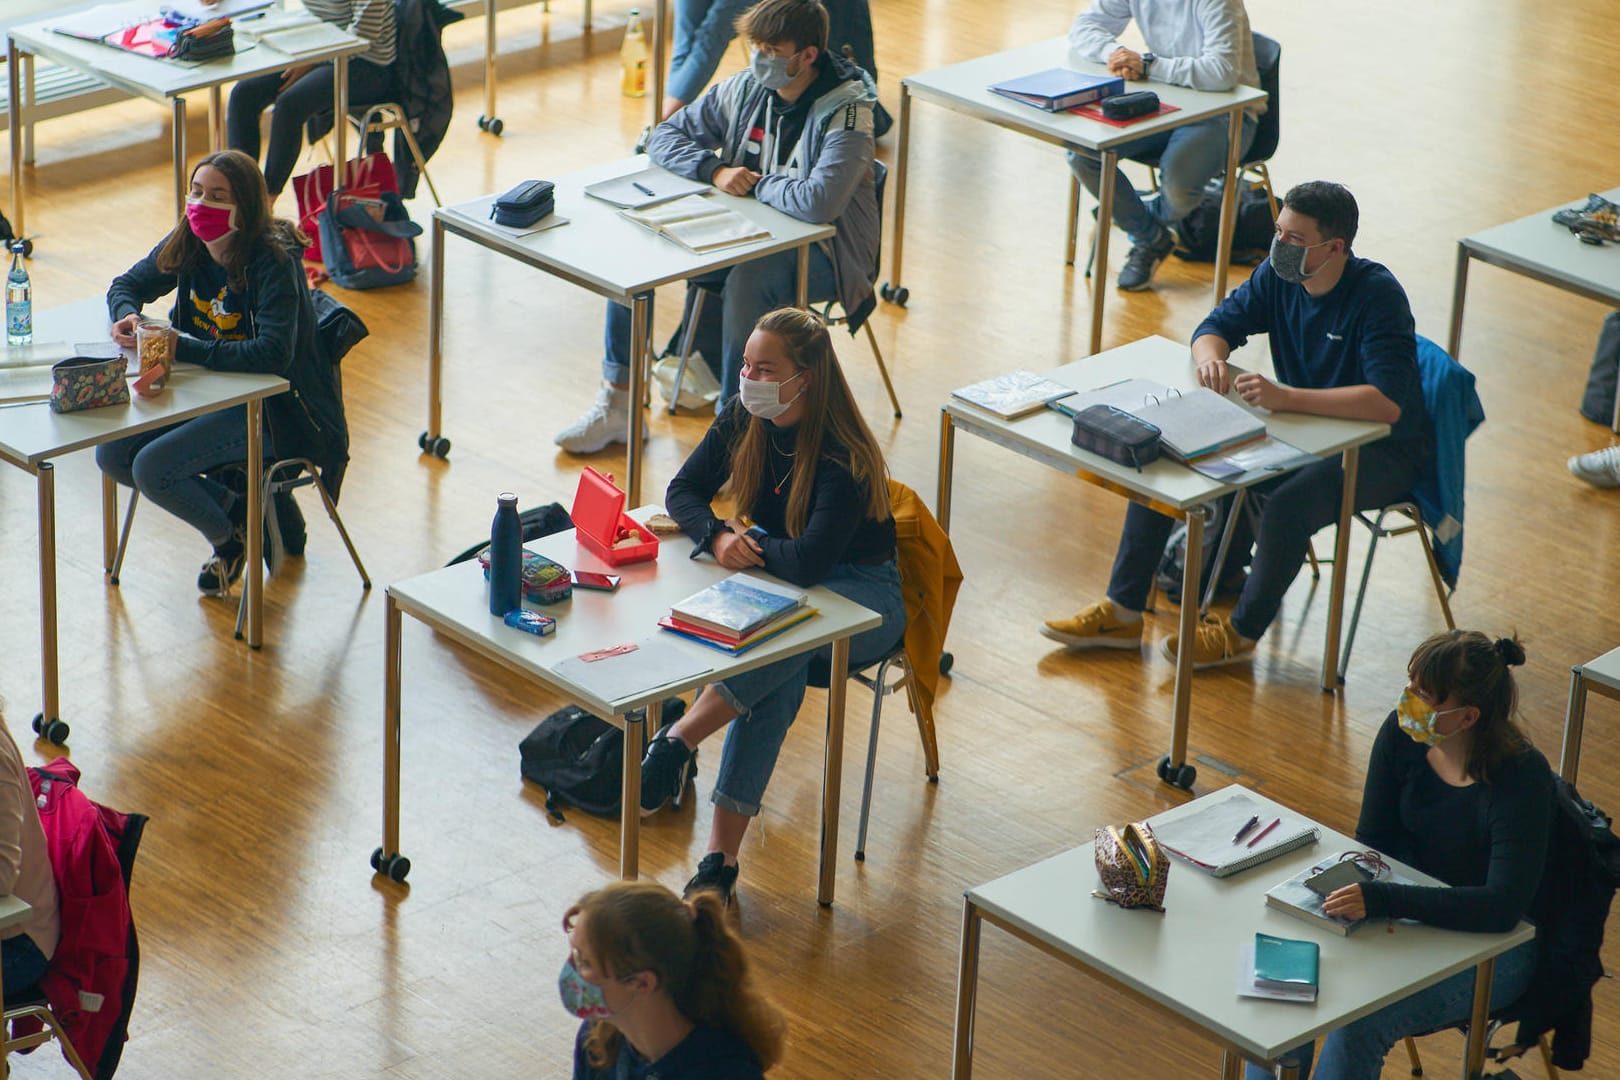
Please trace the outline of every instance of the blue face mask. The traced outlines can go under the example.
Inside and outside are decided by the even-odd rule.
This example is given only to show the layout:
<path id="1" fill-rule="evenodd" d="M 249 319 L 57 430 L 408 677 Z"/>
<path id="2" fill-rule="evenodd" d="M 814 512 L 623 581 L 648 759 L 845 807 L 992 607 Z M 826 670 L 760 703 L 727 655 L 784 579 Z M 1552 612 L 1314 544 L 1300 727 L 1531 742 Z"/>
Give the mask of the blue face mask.
<path id="1" fill-rule="evenodd" d="M 769 90 L 778 91 L 788 85 L 795 76 L 789 72 L 791 56 L 777 56 L 764 53 L 757 48 L 752 51 L 751 73 L 759 83 Z"/>
<path id="2" fill-rule="evenodd" d="M 582 978 L 570 955 L 559 973 L 558 985 L 562 1004 L 569 1013 L 584 1020 L 598 1020 L 611 1016 L 612 1012 L 606 1004 L 600 987 Z"/>

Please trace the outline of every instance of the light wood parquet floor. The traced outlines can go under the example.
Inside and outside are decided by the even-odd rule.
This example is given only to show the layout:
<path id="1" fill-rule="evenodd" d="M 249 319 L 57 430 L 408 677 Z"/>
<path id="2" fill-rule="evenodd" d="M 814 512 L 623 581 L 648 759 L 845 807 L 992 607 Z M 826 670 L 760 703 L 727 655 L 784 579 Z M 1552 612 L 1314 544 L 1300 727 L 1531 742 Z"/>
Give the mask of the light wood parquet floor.
<path id="1" fill-rule="evenodd" d="M 141 512 L 120 589 L 101 579 L 97 473 L 86 454 L 61 462 L 58 477 L 63 707 L 90 794 L 153 817 L 133 892 L 146 963 L 121 1076 L 134 1080 L 248 1076 L 431 1078 L 565 1076 L 574 1025 L 555 1000 L 562 910 L 616 871 L 616 826 L 577 814 L 555 827 L 518 777 L 516 743 L 557 702 L 407 622 L 403 833 L 415 866 L 407 889 L 371 877 L 381 804 L 382 601 L 361 591 L 336 537 L 309 502 L 310 555 L 268 586 L 268 645 L 256 654 L 230 639 L 234 608 L 196 597 L 191 580 L 206 551 L 194 533 L 150 508 Z M 1167 739 L 1172 670 L 1158 655 L 1066 656 L 1035 633 L 1040 620 L 1084 605 L 1103 589 L 1124 504 L 975 440 L 960 441 L 953 537 L 967 575 L 950 638 L 957 671 L 939 700 L 942 783 L 925 785 L 914 727 L 892 700 L 883 733 L 868 863 L 851 861 L 866 695 L 851 693 L 838 903 L 823 911 L 813 901 L 821 741 L 814 720 L 796 727 L 744 855 L 739 922 L 770 988 L 794 1017 L 785 1077 L 942 1077 L 948 1070 L 961 890 L 1088 839 L 1096 824 L 1144 816 L 1177 801 L 1150 776 Z M 1280 186 L 1315 177 L 1345 181 L 1362 202 L 1360 253 L 1388 264 L 1408 289 L 1421 331 L 1443 341 L 1458 236 L 1616 183 L 1620 138 L 1604 96 L 1620 60 L 1607 1 L 1307 5 L 1251 0 L 1253 26 L 1283 41 L 1284 139 L 1272 167 Z M 417 455 L 425 411 L 426 284 L 344 297 L 373 329 L 344 367 L 355 454 L 341 509 L 378 583 L 432 568 L 483 534 L 498 490 L 517 489 L 525 505 L 571 498 L 579 465 L 550 444 L 592 397 L 600 349 L 600 301 L 453 239 L 448 261 L 447 463 Z M 1489 268 L 1475 268 L 1462 358 L 1478 375 L 1489 418 L 1470 443 L 1468 556 L 1454 606 L 1461 625 L 1525 636 L 1522 715 L 1543 751 L 1555 758 L 1570 666 L 1620 643 L 1620 500 L 1569 478 L 1563 459 L 1610 441 L 1575 412 L 1602 309 Z M 1050 367 L 1082 354 L 1090 309 L 1084 281 L 1061 264 L 1066 170 L 1054 149 L 917 104 L 907 242 L 908 309 L 882 308 L 875 326 L 908 413 L 891 421 L 863 340 L 839 348 L 896 476 L 932 496 L 939 406 L 950 388 L 1011 367 Z M 1353 827 L 1371 737 L 1401 687 L 1408 651 L 1441 621 L 1416 550 L 1397 541 L 1379 559 L 1348 685 L 1333 698 L 1316 687 L 1327 590 L 1301 577 L 1253 666 L 1198 676 L 1191 741 L 1203 790 L 1233 776 L 1344 830 Z M 643 106 L 619 96 L 616 30 L 580 41 L 577 6 L 559 2 L 549 18 L 528 7 L 502 17 L 501 140 L 478 132 L 481 22 L 446 35 L 458 81 L 456 120 L 431 170 L 452 202 L 625 154 L 643 123 Z M 27 184 L 36 300 L 43 307 L 96 295 L 170 226 L 167 114 L 134 101 L 43 124 Z M 992 930 L 984 942 L 977 1063 L 986 1078 L 1211 1075 L 1214 1045 Z M 893 109 L 901 75 L 1064 32 L 1074 11 L 1058 2 L 874 0 L 881 88 Z M 33 487 L 23 473 L 0 469 L 0 687 L 12 729 L 41 763 L 55 752 L 25 739 L 39 693 Z M 1154 333 L 1185 339 L 1209 306 L 1209 267 L 1170 262 L 1151 294 L 1109 295 L 1106 346 Z M 657 819 L 643 831 L 642 872 L 678 889 L 703 850 L 706 808 Z M 1620 808 L 1620 711 L 1596 698 L 1589 712 L 1582 787 L 1603 806 Z M 647 492 L 658 493 L 703 430 L 702 418 L 652 413 Z M 1620 1076 L 1620 992 L 1600 984 L 1592 1076 Z M 1441 1035 L 1424 1044 L 1431 1076 L 1455 1070 L 1460 1039 Z M 67 1075 L 49 1049 L 15 1066 L 25 1078 Z M 658 315 L 660 335 L 673 327 L 679 294 L 669 290 Z M 700 756 L 705 799 L 719 744 Z"/>

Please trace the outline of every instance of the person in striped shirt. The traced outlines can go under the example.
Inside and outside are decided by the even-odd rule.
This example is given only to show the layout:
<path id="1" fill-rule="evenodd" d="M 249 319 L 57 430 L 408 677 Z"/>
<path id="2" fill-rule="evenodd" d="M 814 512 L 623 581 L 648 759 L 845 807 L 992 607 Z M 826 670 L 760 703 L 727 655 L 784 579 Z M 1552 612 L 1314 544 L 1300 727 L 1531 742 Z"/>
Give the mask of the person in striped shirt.
<path id="1" fill-rule="evenodd" d="M 332 111 L 334 67 L 330 61 L 319 64 L 295 66 L 284 71 L 238 81 L 230 95 L 226 121 L 228 147 L 258 158 L 261 150 L 261 114 L 274 105 L 263 171 L 272 202 L 285 187 L 301 151 L 303 126 L 311 117 Z M 348 101 L 352 108 L 396 99 L 398 95 L 393 68 L 396 52 L 396 17 L 394 0 L 304 0 L 305 9 L 319 18 L 351 32 L 371 43 L 366 51 L 351 57 L 348 63 Z"/>

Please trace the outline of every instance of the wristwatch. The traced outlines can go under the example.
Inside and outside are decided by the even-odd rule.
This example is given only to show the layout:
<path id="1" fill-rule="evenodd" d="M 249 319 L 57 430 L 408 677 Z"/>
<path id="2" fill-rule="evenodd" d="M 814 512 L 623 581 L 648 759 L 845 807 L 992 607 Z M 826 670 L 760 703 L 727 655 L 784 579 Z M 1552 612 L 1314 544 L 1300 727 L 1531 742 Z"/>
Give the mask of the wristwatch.
<path id="1" fill-rule="evenodd" d="M 1142 53 L 1142 78 L 1147 79 L 1151 67 L 1157 58 L 1151 51 Z"/>

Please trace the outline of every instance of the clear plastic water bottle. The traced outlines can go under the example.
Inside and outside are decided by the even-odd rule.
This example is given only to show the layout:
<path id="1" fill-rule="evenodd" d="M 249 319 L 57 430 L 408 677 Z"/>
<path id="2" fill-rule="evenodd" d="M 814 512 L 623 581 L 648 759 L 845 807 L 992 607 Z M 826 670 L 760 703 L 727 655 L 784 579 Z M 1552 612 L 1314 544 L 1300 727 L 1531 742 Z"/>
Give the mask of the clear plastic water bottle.
<path id="1" fill-rule="evenodd" d="M 33 338 L 31 303 L 31 285 L 24 258 L 22 241 L 12 243 L 13 260 L 6 284 L 5 310 L 7 343 L 13 346 L 32 344 Z"/>
<path id="2" fill-rule="evenodd" d="M 492 524 L 489 567 L 489 610 L 492 615 L 502 616 L 521 606 L 522 530 L 515 493 L 506 492 L 498 495 L 498 508 Z"/>
<path id="3" fill-rule="evenodd" d="M 621 51 L 622 80 L 621 88 L 624 95 L 633 98 L 644 98 L 646 91 L 646 69 L 649 53 L 648 42 L 642 26 L 638 9 L 632 9 L 629 14 Z"/>

